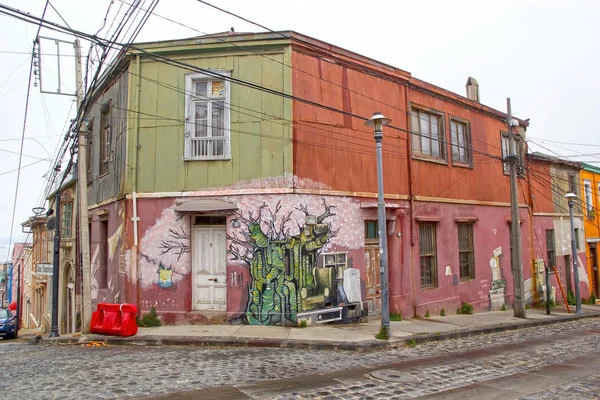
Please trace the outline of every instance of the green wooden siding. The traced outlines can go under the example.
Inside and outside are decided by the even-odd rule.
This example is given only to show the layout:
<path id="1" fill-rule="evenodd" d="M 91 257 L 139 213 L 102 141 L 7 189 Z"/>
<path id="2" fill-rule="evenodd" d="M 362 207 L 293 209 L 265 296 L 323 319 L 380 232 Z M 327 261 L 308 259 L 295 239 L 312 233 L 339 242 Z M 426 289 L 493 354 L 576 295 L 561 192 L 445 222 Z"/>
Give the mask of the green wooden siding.
<path id="1" fill-rule="evenodd" d="M 291 100 L 231 82 L 230 107 L 231 160 L 204 160 L 184 161 L 185 81 L 186 69 L 150 60 L 142 56 L 141 68 L 139 122 L 137 193 L 190 191 L 213 187 L 230 185 L 237 182 L 259 178 L 276 177 L 292 172 L 292 106 Z M 259 51 L 244 53 L 237 49 L 235 54 L 228 52 L 193 53 L 188 51 L 182 55 L 169 55 L 169 57 L 206 69 L 230 70 L 232 77 L 291 94 L 291 52 L 289 47 L 280 46 L 276 49 L 270 49 L 262 56 Z M 137 76 L 132 74 L 130 89 L 129 118 L 136 118 L 136 106 Z M 135 142 L 135 132 L 130 131 L 128 137 L 128 160 L 134 160 Z M 132 175 L 134 166 L 130 165 L 132 173 L 128 174 L 128 191 L 132 191 Z M 135 60 L 130 65 L 130 73 L 137 74 Z M 135 129 L 135 122 L 128 125 Z"/>

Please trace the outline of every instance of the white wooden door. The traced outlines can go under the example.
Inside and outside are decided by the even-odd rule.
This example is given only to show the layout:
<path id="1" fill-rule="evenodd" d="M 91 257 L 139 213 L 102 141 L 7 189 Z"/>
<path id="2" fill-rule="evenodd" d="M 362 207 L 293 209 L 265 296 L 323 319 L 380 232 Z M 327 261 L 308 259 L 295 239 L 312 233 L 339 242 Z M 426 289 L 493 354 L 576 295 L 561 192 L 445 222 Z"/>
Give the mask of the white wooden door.
<path id="1" fill-rule="evenodd" d="M 193 310 L 202 310 L 226 311 L 226 231 L 225 227 L 194 227 L 193 232 L 192 258 L 193 276 Z"/>

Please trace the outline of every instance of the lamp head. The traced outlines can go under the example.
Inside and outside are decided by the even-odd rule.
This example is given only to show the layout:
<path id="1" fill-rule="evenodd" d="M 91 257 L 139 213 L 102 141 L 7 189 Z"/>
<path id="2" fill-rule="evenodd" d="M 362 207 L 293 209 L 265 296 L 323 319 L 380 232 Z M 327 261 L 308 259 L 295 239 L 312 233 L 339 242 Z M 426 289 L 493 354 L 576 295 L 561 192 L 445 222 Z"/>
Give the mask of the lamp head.
<path id="1" fill-rule="evenodd" d="M 563 196 L 569 200 L 572 200 L 577 198 L 577 195 L 574 193 L 571 192 L 567 193 Z"/>
<path id="2" fill-rule="evenodd" d="M 391 119 L 384 116 L 379 112 L 374 112 L 376 113 L 373 113 L 371 118 L 364 123 L 366 127 L 373 127 L 375 131 L 380 131 L 382 130 L 382 126 L 385 126 L 390 124 L 392 120 Z"/>

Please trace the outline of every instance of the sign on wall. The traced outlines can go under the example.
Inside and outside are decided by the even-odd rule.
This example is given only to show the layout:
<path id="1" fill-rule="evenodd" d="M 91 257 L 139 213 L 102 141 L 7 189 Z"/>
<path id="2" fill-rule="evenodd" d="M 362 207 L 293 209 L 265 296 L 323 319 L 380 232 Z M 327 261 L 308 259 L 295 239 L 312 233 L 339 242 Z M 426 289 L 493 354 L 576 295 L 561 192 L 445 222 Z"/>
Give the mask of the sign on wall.
<path id="1" fill-rule="evenodd" d="M 53 273 L 53 264 L 38 263 L 37 265 L 36 263 L 36 275 L 44 275 L 51 276 Z"/>

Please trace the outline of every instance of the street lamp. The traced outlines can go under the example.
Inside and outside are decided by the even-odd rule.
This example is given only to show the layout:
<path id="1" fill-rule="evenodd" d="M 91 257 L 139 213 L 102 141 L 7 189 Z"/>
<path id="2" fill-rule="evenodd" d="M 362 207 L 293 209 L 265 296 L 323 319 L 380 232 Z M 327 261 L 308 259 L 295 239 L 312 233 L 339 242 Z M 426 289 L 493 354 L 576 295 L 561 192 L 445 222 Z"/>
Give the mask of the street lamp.
<path id="1" fill-rule="evenodd" d="M 365 122 L 365 126 L 374 128 L 374 137 L 376 144 L 377 168 L 378 194 L 378 218 L 380 261 L 381 291 L 381 307 L 382 319 L 380 336 L 385 339 L 389 339 L 390 335 L 389 301 L 388 288 L 388 273 L 387 250 L 385 204 L 383 194 L 382 142 L 383 136 L 382 127 L 391 123 L 391 119 L 384 117 L 380 112 L 375 112 L 370 119 Z"/>
<path id="2" fill-rule="evenodd" d="M 576 314 L 583 314 L 581 307 L 581 301 L 579 285 L 578 266 L 578 256 L 576 246 L 576 241 L 574 227 L 573 209 L 574 201 L 578 196 L 574 193 L 565 193 L 565 199 L 567 197 L 570 214 L 571 241 L 572 254 L 574 277 L 575 288 L 576 304 Z"/>

